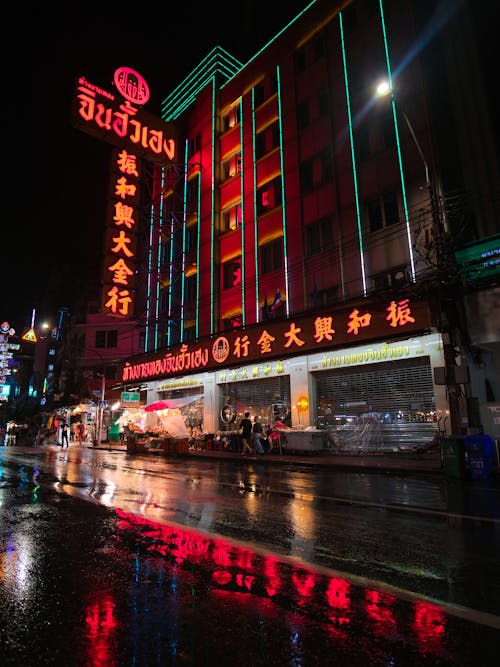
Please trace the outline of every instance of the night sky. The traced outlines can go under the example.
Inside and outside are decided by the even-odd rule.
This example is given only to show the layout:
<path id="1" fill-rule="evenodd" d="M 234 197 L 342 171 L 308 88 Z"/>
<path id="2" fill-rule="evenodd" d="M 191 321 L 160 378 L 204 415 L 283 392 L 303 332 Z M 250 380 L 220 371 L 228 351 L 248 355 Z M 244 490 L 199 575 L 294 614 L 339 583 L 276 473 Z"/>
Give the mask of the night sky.
<path id="1" fill-rule="evenodd" d="M 37 315 L 37 322 L 54 315 L 58 307 L 68 305 L 81 282 L 88 282 L 99 265 L 108 181 L 110 147 L 71 126 L 70 102 L 75 79 L 80 75 L 110 91 L 114 70 L 124 65 L 137 70 L 148 82 L 152 97 L 145 109 L 158 115 L 162 99 L 185 78 L 213 47 L 219 45 L 244 63 L 307 5 L 309 0 L 300 0 L 277 3 L 266 0 L 245 0 L 234 3 L 212 2 L 149 3 L 141 15 L 140 5 L 117 7 L 114 14 L 98 5 L 64 6 L 62 12 L 48 5 L 31 9 L 21 3 L 12 8 L 12 18 L 4 21 L 4 32 L 12 38 L 2 43 L 3 84 L 2 127 L 3 178 L 2 237 L 0 244 L 0 257 L 3 276 L 0 321 L 7 320 L 20 334 L 30 325 L 33 307 Z"/>
<path id="2" fill-rule="evenodd" d="M 93 267 L 99 266 L 108 182 L 110 147 L 71 126 L 70 103 L 75 79 L 80 75 L 108 90 L 112 90 L 113 73 L 118 67 L 127 66 L 137 70 L 148 82 L 152 95 L 145 109 L 159 115 L 161 102 L 217 44 L 244 63 L 307 4 L 307 0 L 275 4 L 265 1 L 247 0 L 229 5 L 225 2 L 197 3 L 149 3 L 145 12 L 140 14 L 140 5 L 119 7 L 113 15 L 101 5 L 81 5 L 79 19 L 77 7 L 62 13 L 53 8 L 15 9 L 10 29 L 6 22 L 3 29 L 13 32 L 11 51 L 3 44 L 3 131 L 2 146 L 4 158 L 3 218 L 0 256 L 3 275 L 0 321 L 6 320 L 21 334 L 31 324 L 32 310 L 36 308 L 36 323 L 54 314 L 58 307 L 67 305 L 79 283 L 91 280 Z"/>

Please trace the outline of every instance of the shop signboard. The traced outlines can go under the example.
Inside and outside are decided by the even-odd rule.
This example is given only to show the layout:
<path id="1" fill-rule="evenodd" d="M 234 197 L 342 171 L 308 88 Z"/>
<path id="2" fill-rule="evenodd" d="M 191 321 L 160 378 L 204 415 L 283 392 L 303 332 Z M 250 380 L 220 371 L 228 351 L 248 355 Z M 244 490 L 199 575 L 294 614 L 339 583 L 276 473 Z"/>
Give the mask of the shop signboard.
<path id="1" fill-rule="evenodd" d="M 172 346 L 162 352 L 139 355 L 125 361 L 121 370 L 121 378 L 124 383 L 165 378 L 252 363 L 266 363 L 270 360 L 298 354 L 317 352 L 378 339 L 389 339 L 394 336 L 401 336 L 428 330 L 431 322 L 429 308 L 425 302 L 407 298 L 396 301 L 389 299 L 386 304 L 365 302 L 346 308 L 316 310 L 314 314 L 290 319 L 263 322 L 257 325 L 222 333 L 215 338 L 202 338 L 195 342 Z"/>
<path id="2" fill-rule="evenodd" d="M 455 257 L 458 267 L 459 272 L 464 279 L 470 281 L 493 277 L 500 274 L 500 233 L 477 242 L 466 245 L 455 252 Z"/>
<path id="3" fill-rule="evenodd" d="M 139 407 L 140 403 L 140 392 L 121 392 L 121 406 L 129 408 L 130 407 Z"/>

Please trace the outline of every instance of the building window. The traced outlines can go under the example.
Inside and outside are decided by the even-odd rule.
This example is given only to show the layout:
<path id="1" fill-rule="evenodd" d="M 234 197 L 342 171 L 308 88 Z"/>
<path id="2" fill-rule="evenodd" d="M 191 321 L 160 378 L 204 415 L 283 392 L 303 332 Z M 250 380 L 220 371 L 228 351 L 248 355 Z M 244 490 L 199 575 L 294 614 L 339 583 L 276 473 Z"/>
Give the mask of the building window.
<path id="1" fill-rule="evenodd" d="M 229 289 L 241 285 L 241 257 L 237 257 L 239 258 L 234 258 L 222 264 L 223 274 L 223 289 Z"/>
<path id="2" fill-rule="evenodd" d="M 254 106 L 257 107 L 261 105 L 264 101 L 265 99 L 265 95 L 264 82 L 260 82 L 257 86 L 254 87 Z"/>
<path id="3" fill-rule="evenodd" d="M 196 248 L 198 239 L 198 224 L 192 224 L 188 227 L 186 227 L 185 244 L 185 251 L 188 252 Z"/>
<path id="4" fill-rule="evenodd" d="M 375 232 L 392 225 L 399 223 L 399 213 L 396 193 L 386 193 L 370 200 L 366 204 L 366 210 L 368 226 L 370 232 Z"/>
<path id="5" fill-rule="evenodd" d="M 409 282 L 409 278 L 406 265 L 395 267 L 386 272 L 382 272 L 371 277 L 372 284 L 375 291 L 391 288 L 398 288 L 408 283 Z"/>
<path id="6" fill-rule="evenodd" d="M 282 204 L 281 177 L 278 177 L 257 189 L 257 214 L 261 215 Z"/>
<path id="7" fill-rule="evenodd" d="M 256 159 L 261 158 L 266 152 L 266 141 L 265 132 L 260 133 L 255 135 L 255 153 Z"/>
<path id="8" fill-rule="evenodd" d="M 195 301 L 196 297 L 196 274 L 190 276 L 185 280 L 184 291 L 184 300 L 187 302 L 191 302 Z"/>
<path id="9" fill-rule="evenodd" d="M 283 244 L 282 237 L 260 247 L 260 269 L 262 275 L 282 268 L 283 264 Z"/>
<path id="10" fill-rule="evenodd" d="M 327 149 L 300 164 L 300 179 L 302 192 L 306 193 L 325 184 L 333 179 L 333 166 L 330 151 Z"/>
<path id="11" fill-rule="evenodd" d="M 188 158 L 192 157 L 194 154 L 199 152 L 201 145 L 201 134 L 199 133 L 192 138 L 188 139 Z"/>
<path id="12" fill-rule="evenodd" d="M 329 249 L 332 247 L 333 243 L 332 219 L 328 217 L 317 220 L 309 224 L 305 227 L 306 241 L 306 251 L 308 256 L 314 255 Z"/>
<path id="13" fill-rule="evenodd" d="M 118 344 L 118 330 L 107 330 L 103 331 L 95 331 L 95 348 L 116 348 Z"/>
<path id="14" fill-rule="evenodd" d="M 168 288 L 166 288 L 161 290 L 160 297 L 160 312 L 165 313 L 165 315 L 168 311 L 169 297 L 169 292 Z"/>
<path id="15" fill-rule="evenodd" d="M 198 197 L 199 173 L 195 177 L 187 181 L 186 192 L 186 198 L 187 204 L 191 205 L 196 204 Z"/>
<path id="16" fill-rule="evenodd" d="M 222 117 L 222 128 L 224 132 L 234 127 L 240 123 L 240 106 L 241 105 L 237 104 L 227 111 Z"/>
<path id="17" fill-rule="evenodd" d="M 238 175 L 241 173 L 241 153 L 238 152 L 222 162 L 222 175 L 223 181 Z"/>
<path id="18" fill-rule="evenodd" d="M 236 315 L 231 317 L 222 319 L 223 331 L 229 331 L 238 328 L 242 326 L 242 319 L 241 315 Z"/>
<path id="19" fill-rule="evenodd" d="M 243 215 L 242 207 L 240 203 L 229 208 L 222 212 L 222 233 L 229 231 L 234 230 L 240 227 L 242 223 Z"/>
<path id="20" fill-rule="evenodd" d="M 278 121 L 276 121 L 255 136 L 255 150 L 256 158 L 258 159 L 267 153 L 273 150 L 279 146 L 279 137 L 280 139 Z"/>
<path id="21" fill-rule="evenodd" d="M 191 326 L 189 327 L 185 327 L 184 330 L 184 340 L 185 342 L 190 341 L 194 341 L 196 332 L 195 326 Z"/>

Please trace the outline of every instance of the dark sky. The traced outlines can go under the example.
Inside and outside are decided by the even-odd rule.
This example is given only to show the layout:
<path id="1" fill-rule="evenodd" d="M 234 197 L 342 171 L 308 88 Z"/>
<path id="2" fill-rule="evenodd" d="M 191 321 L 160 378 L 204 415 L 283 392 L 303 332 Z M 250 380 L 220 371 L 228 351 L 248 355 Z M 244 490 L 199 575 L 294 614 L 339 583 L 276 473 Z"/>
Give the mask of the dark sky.
<path id="1" fill-rule="evenodd" d="M 80 75 L 110 91 L 114 69 L 125 65 L 137 70 L 148 82 L 153 97 L 146 107 L 148 111 L 159 114 L 161 100 L 183 80 L 214 46 L 219 45 L 244 63 L 308 4 L 308 0 L 273 2 L 269 0 L 244 0 L 230 4 L 223 2 L 146 3 L 142 14 L 140 3 L 133 8 L 117 6 L 114 12 L 102 9 L 102 5 L 78 5 L 60 11 L 46 4 L 32 9 L 20 3 L 9 9 L 11 16 L 3 22 L 4 32 L 10 38 L 2 40 L 2 137 L 3 173 L 0 263 L 2 274 L 0 322 L 6 320 L 20 333 L 29 325 L 34 307 L 40 321 L 68 302 L 78 288 L 78 278 L 84 280 L 86 267 L 96 265 L 101 248 L 108 180 L 109 146 L 72 127 L 70 119 L 70 102 L 75 79 Z M 484 24 L 494 26 L 492 8 L 490 21 L 486 16 Z"/>
<path id="2" fill-rule="evenodd" d="M 3 76 L 3 135 L 2 144 L 4 173 L 2 239 L 0 243 L 0 257 L 3 276 L 0 321 L 6 320 L 21 334 L 31 323 L 32 310 L 36 308 L 36 323 L 53 314 L 53 309 L 64 305 L 78 284 L 74 277 L 84 276 L 86 268 L 95 264 L 101 248 L 101 236 L 106 212 L 105 201 L 108 186 L 109 146 L 71 127 L 70 103 L 74 80 L 80 75 L 110 91 L 114 70 L 124 65 L 137 70 L 148 82 L 152 97 L 145 109 L 159 114 L 161 100 L 183 80 L 214 46 L 219 45 L 244 63 L 307 4 L 307 0 L 279 3 L 260 0 L 247 0 L 229 5 L 225 2 L 146 3 L 143 14 L 139 6 L 117 6 L 113 13 L 99 5 L 75 6 L 62 12 L 46 7 L 33 10 L 20 3 L 9 23 L 4 22 L 4 31 L 10 33 L 9 47 L 2 45 Z"/>

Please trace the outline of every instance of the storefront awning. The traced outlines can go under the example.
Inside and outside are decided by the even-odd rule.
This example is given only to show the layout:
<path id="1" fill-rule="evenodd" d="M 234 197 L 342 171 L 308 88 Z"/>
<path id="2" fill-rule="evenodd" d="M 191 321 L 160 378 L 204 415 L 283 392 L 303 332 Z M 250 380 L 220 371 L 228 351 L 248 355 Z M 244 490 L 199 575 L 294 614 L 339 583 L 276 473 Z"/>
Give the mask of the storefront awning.
<path id="1" fill-rule="evenodd" d="M 203 394 L 198 394 L 196 395 L 183 397 L 172 399 L 161 399 L 154 402 L 143 407 L 148 412 L 161 410 L 168 409 L 176 409 L 181 408 L 201 398 L 203 398 Z"/>

